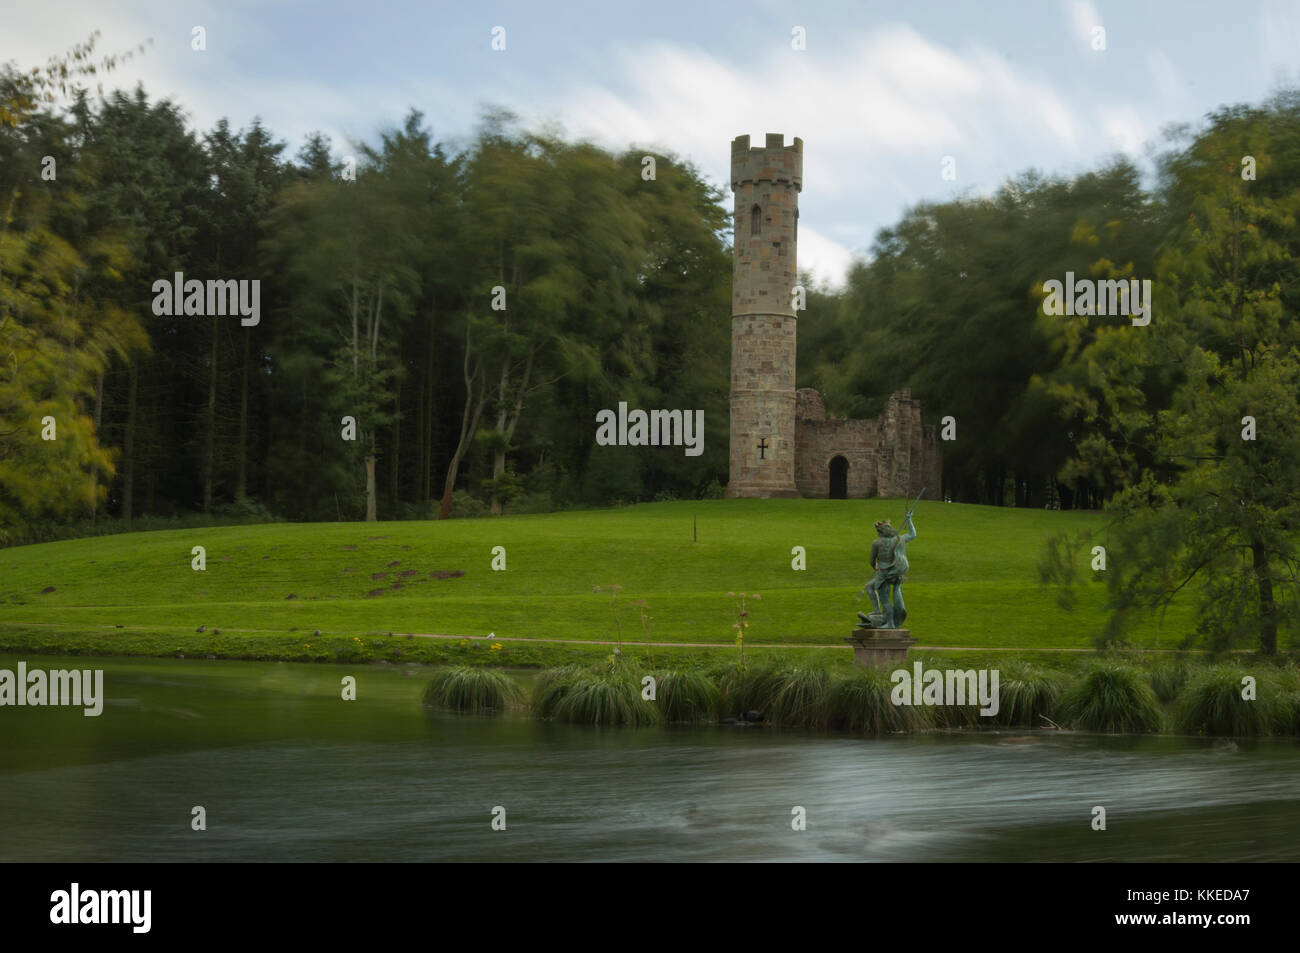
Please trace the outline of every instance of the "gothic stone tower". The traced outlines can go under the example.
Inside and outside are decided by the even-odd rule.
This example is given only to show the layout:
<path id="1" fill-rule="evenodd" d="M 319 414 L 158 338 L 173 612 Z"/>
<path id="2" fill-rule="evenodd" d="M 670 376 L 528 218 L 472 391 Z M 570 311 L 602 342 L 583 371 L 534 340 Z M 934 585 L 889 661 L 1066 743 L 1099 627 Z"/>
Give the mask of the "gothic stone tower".
<path id="1" fill-rule="evenodd" d="M 768 134 L 763 148 L 750 148 L 750 136 L 740 136 L 732 141 L 731 178 L 735 198 L 730 416 L 730 445 L 728 497 L 798 497 L 795 480 L 795 421 L 796 319 L 791 293 L 797 282 L 796 256 L 798 197 L 802 183 L 802 139 L 796 138 L 786 147 L 783 134 Z"/>

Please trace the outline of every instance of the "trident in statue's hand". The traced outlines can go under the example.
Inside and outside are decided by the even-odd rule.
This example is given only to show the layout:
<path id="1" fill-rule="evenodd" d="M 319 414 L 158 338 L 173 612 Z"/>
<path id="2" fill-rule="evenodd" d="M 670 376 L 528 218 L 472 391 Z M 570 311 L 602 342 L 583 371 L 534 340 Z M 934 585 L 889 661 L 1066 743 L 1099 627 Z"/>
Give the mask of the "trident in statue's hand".
<path id="1" fill-rule="evenodd" d="M 926 488 L 923 487 L 916 498 L 906 512 L 904 525 L 911 519 L 915 509 L 915 507 L 921 497 L 924 493 Z"/>

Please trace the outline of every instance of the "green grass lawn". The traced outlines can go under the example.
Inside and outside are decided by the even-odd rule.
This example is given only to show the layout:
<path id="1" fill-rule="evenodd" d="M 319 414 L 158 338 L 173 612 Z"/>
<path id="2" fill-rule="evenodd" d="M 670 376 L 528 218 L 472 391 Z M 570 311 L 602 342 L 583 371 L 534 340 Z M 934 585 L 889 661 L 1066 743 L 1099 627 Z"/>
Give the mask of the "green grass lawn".
<path id="1" fill-rule="evenodd" d="M 260 638 L 269 657 L 315 657 L 319 645 L 391 632 L 597 641 L 617 637 L 609 596 L 592 589 L 616 584 L 623 639 L 646 640 L 633 600 L 646 599 L 653 622 L 648 641 L 732 643 L 735 610 L 728 591 L 762 594 L 751 610 L 747 645 L 840 645 L 867 604 L 853 598 L 870 573 L 866 563 L 874 519 L 901 520 L 903 501 L 732 500 L 649 504 L 623 508 L 489 519 L 359 524 L 278 524 L 151 532 L 72 540 L 0 550 L 0 646 L 59 650 L 61 639 L 76 651 L 186 651 L 212 651 L 222 639 L 244 644 Z M 1052 592 L 1039 584 L 1036 567 L 1047 533 L 1103 528 L 1100 515 L 922 502 L 915 511 L 919 537 L 907 547 L 912 569 L 905 590 L 911 630 L 922 646 L 1087 649 L 1102 622 L 1102 582 L 1089 582 L 1073 614 L 1058 609 Z M 1186 629 L 1189 612 L 1170 612 L 1158 641 L 1153 629 L 1140 634 L 1144 647 L 1173 647 Z M 791 549 L 798 544 L 807 550 L 807 570 L 791 569 Z M 207 571 L 191 569 L 191 547 L 206 547 Z M 506 548 L 507 571 L 490 569 L 495 546 Z M 450 642 L 436 651 L 465 654 L 481 647 Z M 505 643 L 509 662 L 529 661 L 516 643 Z M 692 517 L 698 518 L 699 540 L 692 543 Z"/>

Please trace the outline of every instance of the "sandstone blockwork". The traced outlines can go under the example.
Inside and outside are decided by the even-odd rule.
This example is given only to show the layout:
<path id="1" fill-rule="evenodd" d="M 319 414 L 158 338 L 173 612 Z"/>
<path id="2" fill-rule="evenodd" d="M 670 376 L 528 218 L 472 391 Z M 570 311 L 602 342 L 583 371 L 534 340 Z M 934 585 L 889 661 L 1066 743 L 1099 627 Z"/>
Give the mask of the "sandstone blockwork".
<path id="1" fill-rule="evenodd" d="M 797 490 L 801 496 L 825 498 L 839 496 L 847 498 L 915 496 L 924 486 L 928 497 L 937 498 L 941 495 L 941 452 L 936 427 L 922 425 L 920 402 L 912 399 L 907 389 L 892 394 L 881 417 L 873 419 L 826 419 L 821 395 L 813 389 L 800 389 L 796 396 L 797 407 L 795 456 Z"/>
<path id="2" fill-rule="evenodd" d="M 734 205 L 733 303 L 728 497 L 862 497 L 915 495 L 924 485 L 932 497 L 941 496 L 941 458 L 936 428 L 922 426 L 920 404 L 905 390 L 892 394 L 881 417 L 873 420 L 828 419 L 821 394 L 812 389 L 795 390 L 796 324 L 793 295 L 797 279 L 798 196 L 802 186 L 803 143 L 798 137 L 787 147 L 782 134 L 768 134 L 763 148 L 750 148 L 748 135 L 733 139 L 731 168 Z"/>
<path id="3" fill-rule="evenodd" d="M 748 135 L 732 142 L 731 168 L 734 197 L 733 315 L 730 408 L 729 496 L 760 497 L 795 496 L 795 375 L 796 321 L 792 292 L 797 282 L 796 255 L 798 196 L 802 180 L 802 142 L 796 138 L 792 146 L 785 146 L 783 134 L 768 134 L 765 147 L 750 149 Z"/>

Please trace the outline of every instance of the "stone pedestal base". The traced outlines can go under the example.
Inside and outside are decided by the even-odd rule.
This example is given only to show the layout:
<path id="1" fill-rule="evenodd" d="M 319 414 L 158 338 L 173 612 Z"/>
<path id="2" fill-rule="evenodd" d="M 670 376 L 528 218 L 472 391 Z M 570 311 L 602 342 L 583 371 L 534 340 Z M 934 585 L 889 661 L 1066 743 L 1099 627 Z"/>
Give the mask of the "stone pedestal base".
<path id="1" fill-rule="evenodd" d="M 853 646 L 856 665 L 870 668 L 881 667 L 906 661 L 908 650 L 917 640 L 910 637 L 910 629 L 855 629 L 852 635 L 844 640 Z"/>

